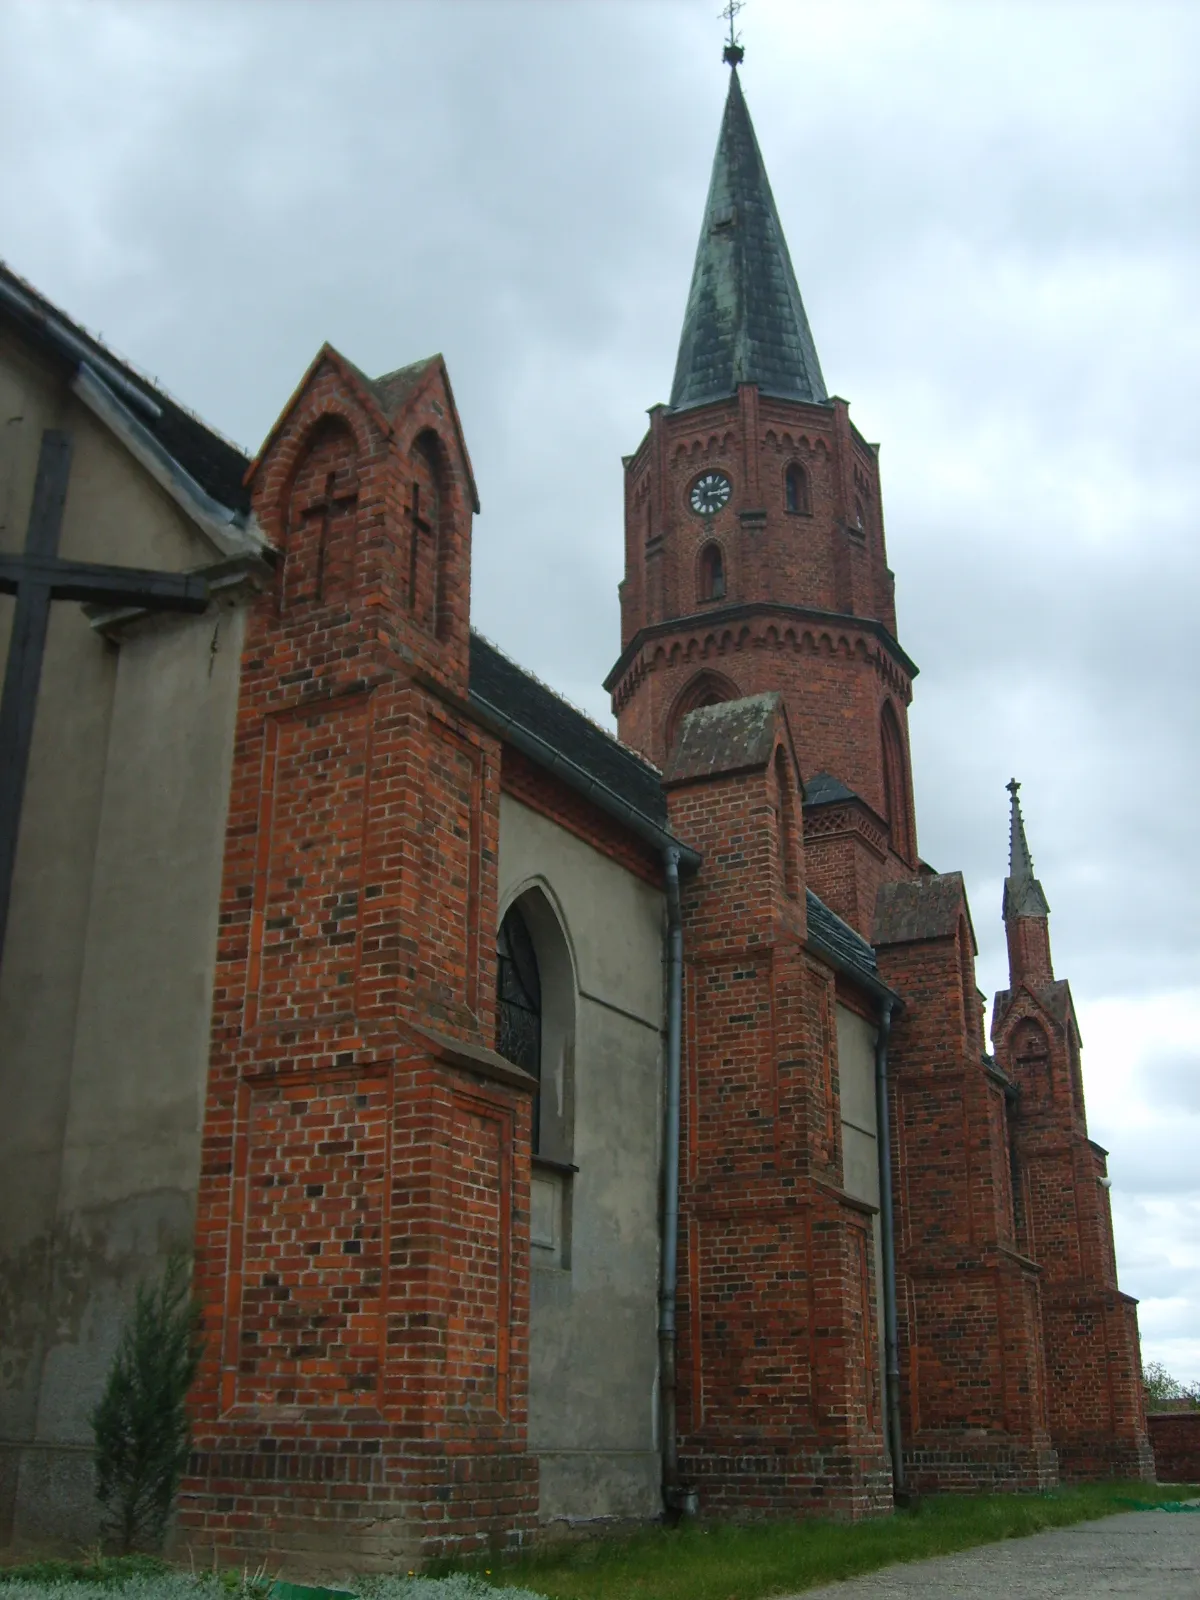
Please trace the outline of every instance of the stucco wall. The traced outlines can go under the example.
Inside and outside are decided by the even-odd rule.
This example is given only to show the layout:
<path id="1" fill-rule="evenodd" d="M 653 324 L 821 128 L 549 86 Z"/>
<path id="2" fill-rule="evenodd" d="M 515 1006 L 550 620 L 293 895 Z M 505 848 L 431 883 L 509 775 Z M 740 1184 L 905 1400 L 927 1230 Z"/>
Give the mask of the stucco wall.
<path id="1" fill-rule="evenodd" d="M 94 1529 L 88 1421 L 135 1285 L 175 1244 L 190 1248 L 207 1050 L 217 906 L 242 625 L 236 604 L 196 617 L 161 617 L 134 624 L 117 643 L 99 636 L 77 604 L 57 601 L 52 607 L 0 983 L 0 1404 L 0 1540 L 86 1539 Z M 65 557 L 179 571 L 212 561 L 218 554 L 123 448 L 22 345 L 5 340 L 0 347 L 0 539 L 7 550 L 23 546 L 42 429 L 61 426 L 73 434 L 73 460 L 60 549 Z M 14 602 L 1 599 L 0 652 L 6 653 Z"/>
<path id="2" fill-rule="evenodd" d="M 876 1028 L 844 1005 L 837 1005 L 837 1045 L 843 1149 L 844 1187 L 849 1194 L 878 1208 L 880 1199 L 876 1130 L 875 1071 L 874 1059 Z M 874 1263 L 875 1297 L 879 1361 L 879 1392 L 881 1400 L 886 1391 L 885 1379 L 886 1361 L 882 1293 L 882 1248 L 878 1215 L 871 1222 Z"/>
<path id="3" fill-rule="evenodd" d="M 532 1290 L 529 1448 L 540 1456 L 542 1520 L 653 1516 L 659 1511 L 656 1326 L 659 1259 L 658 1203 L 664 1018 L 662 895 L 559 826 L 506 795 L 501 802 L 500 913 L 530 889 L 544 893 L 565 932 L 575 980 L 573 1176 L 535 1170 L 534 1231 Z M 560 1237 L 554 1242 L 548 1224 L 556 1211 Z"/>

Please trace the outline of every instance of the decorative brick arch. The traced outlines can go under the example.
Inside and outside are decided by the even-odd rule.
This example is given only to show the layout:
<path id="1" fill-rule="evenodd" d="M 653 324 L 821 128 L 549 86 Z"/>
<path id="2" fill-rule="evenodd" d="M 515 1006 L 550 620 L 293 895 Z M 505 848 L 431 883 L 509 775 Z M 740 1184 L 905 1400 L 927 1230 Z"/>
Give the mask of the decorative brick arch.
<path id="1" fill-rule="evenodd" d="M 354 584 L 355 532 L 359 491 L 358 442 L 348 420 L 338 412 L 325 412 L 300 436 L 277 520 L 283 557 L 279 581 L 280 608 L 285 614 L 305 605 L 322 605 L 346 600 Z"/>
<path id="2" fill-rule="evenodd" d="M 683 718 L 692 711 L 705 706 L 719 704 L 742 698 L 742 692 L 730 678 L 707 667 L 697 673 L 683 688 L 677 696 L 668 716 L 666 748 L 669 751 L 674 748 Z"/>
<path id="3" fill-rule="evenodd" d="M 407 591 L 409 608 L 416 620 L 440 641 L 448 638 L 450 620 L 449 597 L 453 551 L 453 475 L 447 447 L 436 430 L 428 426 L 416 434 L 408 453 L 411 475 L 408 515 L 409 558 Z"/>
<path id="4" fill-rule="evenodd" d="M 910 813 L 907 753 L 899 719 L 890 700 L 884 700 L 880 718 L 880 733 L 883 787 L 891 848 L 898 855 L 907 860 L 913 855 L 913 833 Z"/>

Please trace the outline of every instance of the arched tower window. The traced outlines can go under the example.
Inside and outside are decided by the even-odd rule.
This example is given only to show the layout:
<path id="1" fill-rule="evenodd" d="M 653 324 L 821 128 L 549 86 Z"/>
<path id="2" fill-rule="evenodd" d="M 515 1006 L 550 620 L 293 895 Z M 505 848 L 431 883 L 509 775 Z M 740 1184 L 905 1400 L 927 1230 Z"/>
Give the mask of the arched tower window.
<path id="1" fill-rule="evenodd" d="M 780 744 L 776 749 L 774 760 L 774 772 L 777 795 L 777 811 L 778 841 L 781 860 L 783 888 L 788 898 L 794 900 L 798 895 L 798 845 L 795 804 L 791 778 L 791 768 L 784 747 Z"/>
<path id="2" fill-rule="evenodd" d="M 811 515 L 811 503 L 808 476 L 804 468 L 798 463 L 793 462 L 786 467 L 784 480 L 785 496 L 785 509 L 789 514 Z"/>
<path id="3" fill-rule="evenodd" d="M 904 746 L 896 714 L 890 703 L 885 703 L 881 718 L 881 751 L 884 786 L 884 795 L 891 849 L 907 860 L 912 850 L 911 828 L 908 808 L 908 792 Z"/>
<path id="4" fill-rule="evenodd" d="M 719 544 L 711 542 L 702 549 L 700 556 L 700 573 L 699 588 L 701 601 L 711 601 L 725 598 L 726 592 L 726 583 L 723 553 Z"/>
<path id="5" fill-rule="evenodd" d="M 1037 1021 L 1026 1017 L 1014 1029 L 1009 1047 L 1014 1074 L 1022 1090 L 1023 1100 L 1030 1110 L 1047 1105 L 1051 1098 L 1050 1069 L 1050 1048 L 1046 1033 Z"/>

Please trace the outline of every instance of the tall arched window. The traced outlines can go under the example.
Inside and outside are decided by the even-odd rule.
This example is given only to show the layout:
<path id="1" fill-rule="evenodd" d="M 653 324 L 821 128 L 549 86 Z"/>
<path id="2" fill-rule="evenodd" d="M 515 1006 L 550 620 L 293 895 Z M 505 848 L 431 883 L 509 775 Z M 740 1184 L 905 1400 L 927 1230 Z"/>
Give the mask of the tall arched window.
<path id="1" fill-rule="evenodd" d="M 538 1152 L 540 1140 L 541 1057 L 542 1053 L 542 998 L 541 979 L 534 943 L 522 912 L 515 904 L 503 918 L 497 940 L 497 1046 L 499 1053 L 538 1080 L 539 1087 L 534 1099 L 532 1124 L 534 1153 Z"/>
<path id="2" fill-rule="evenodd" d="M 723 555 L 720 545 L 711 542 L 703 548 L 700 558 L 700 599 L 705 602 L 724 598 L 726 594 L 726 582 Z"/>
<path id="3" fill-rule="evenodd" d="M 881 750 L 884 785 L 884 793 L 891 849 L 907 860 L 913 851 L 908 806 L 908 792 L 904 746 L 897 717 L 890 703 L 885 703 L 881 718 Z"/>
<path id="4" fill-rule="evenodd" d="M 808 477 L 803 467 L 798 463 L 793 462 L 786 467 L 784 481 L 786 511 L 793 514 L 810 515 L 811 511 Z"/>
<path id="5" fill-rule="evenodd" d="M 974 1044 L 981 1030 L 981 1022 L 979 1002 L 975 981 L 969 930 L 965 917 L 960 917 L 958 929 L 959 961 L 964 1025 L 969 1047 Z"/>

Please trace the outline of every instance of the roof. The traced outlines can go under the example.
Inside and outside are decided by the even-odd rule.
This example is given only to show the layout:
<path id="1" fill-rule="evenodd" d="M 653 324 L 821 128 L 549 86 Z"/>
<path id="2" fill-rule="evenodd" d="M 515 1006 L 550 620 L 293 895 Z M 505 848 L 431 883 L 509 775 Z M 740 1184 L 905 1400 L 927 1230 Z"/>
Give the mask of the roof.
<path id="1" fill-rule="evenodd" d="M 694 709 L 683 719 L 677 743 L 664 778 L 668 783 L 711 777 L 765 766 L 774 752 L 782 703 L 782 696 L 776 690 Z"/>
<path id="2" fill-rule="evenodd" d="M 839 779 L 828 773 L 818 773 L 809 778 L 804 785 L 804 805 L 809 806 L 816 806 L 859 799 L 859 796 Z"/>
<path id="3" fill-rule="evenodd" d="M 670 403 L 673 409 L 683 409 L 733 394 L 740 383 L 753 383 L 769 394 L 823 404 L 828 397 L 779 217 L 735 66 L 732 71 L 687 304 Z"/>
<path id="4" fill-rule="evenodd" d="M 67 316 L 0 261 L 0 314 L 12 321 L 24 335 L 55 358 L 76 367 L 86 363 L 128 403 L 136 409 L 138 419 L 158 444 L 215 500 L 239 513 L 249 512 L 250 494 L 243 481 L 250 460 L 245 453 L 194 415 Z"/>
<path id="5" fill-rule="evenodd" d="M 809 937 L 837 957 L 839 965 L 851 975 L 857 974 L 875 985 L 881 984 L 875 952 L 868 942 L 824 904 L 812 890 L 806 890 L 807 922 Z"/>
<path id="6" fill-rule="evenodd" d="M 884 883 L 879 890 L 875 910 L 874 941 L 876 946 L 955 936 L 960 916 L 968 915 L 962 873 L 952 872 L 918 879 Z"/>
<path id="7" fill-rule="evenodd" d="M 657 769 L 512 661 L 481 635 L 471 632 L 469 689 L 471 696 L 521 726 L 660 827 L 667 827 L 667 807 L 661 776 Z"/>

